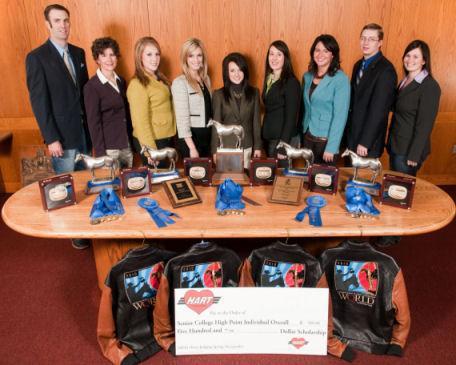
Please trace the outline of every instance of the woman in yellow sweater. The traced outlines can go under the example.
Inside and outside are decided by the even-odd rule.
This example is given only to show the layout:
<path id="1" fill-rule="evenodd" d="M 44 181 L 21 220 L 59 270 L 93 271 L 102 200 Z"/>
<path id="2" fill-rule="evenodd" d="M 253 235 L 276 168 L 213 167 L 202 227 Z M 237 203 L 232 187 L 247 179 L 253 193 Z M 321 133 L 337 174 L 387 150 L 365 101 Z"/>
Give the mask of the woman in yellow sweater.
<path id="1" fill-rule="evenodd" d="M 176 133 L 176 125 L 173 110 L 169 81 L 159 69 L 161 52 L 158 42 L 153 37 L 143 37 L 136 42 L 135 49 L 135 75 L 128 86 L 127 95 L 130 107 L 133 129 L 133 144 L 136 151 L 140 152 L 141 146 L 146 145 L 150 147 L 159 149 L 172 146 L 174 137 Z M 151 160 L 141 156 L 144 165 L 148 164 L 153 165 Z"/>

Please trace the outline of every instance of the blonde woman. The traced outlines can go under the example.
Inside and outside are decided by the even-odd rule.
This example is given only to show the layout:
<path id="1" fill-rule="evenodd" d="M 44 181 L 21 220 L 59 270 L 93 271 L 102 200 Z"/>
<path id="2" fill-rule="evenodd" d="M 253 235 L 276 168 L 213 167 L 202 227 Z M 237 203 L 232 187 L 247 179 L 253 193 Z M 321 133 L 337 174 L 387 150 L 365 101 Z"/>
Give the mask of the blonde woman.
<path id="1" fill-rule="evenodd" d="M 206 51 L 202 42 L 195 38 L 190 38 L 182 45 L 181 50 L 180 57 L 183 74 L 177 77 L 173 82 L 171 86 L 179 140 L 179 148 L 183 157 L 189 157 L 194 158 L 210 156 L 211 134 L 211 128 L 206 127 L 208 122 L 212 117 L 210 81 L 207 71 L 207 56 Z"/>
<path id="2" fill-rule="evenodd" d="M 130 106 L 130 110 L 133 127 L 133 144 L 137 152 L 141 151 L 141 146 L 145 145 L 159 149 L 172 146 L 174 137 L 176 133 L 176 126 L 171 98 L 171 94 L 168 80 L 163 73 L 159 70 L 161 54 L 161 50 L 157 41 L 151 37 L 143 37 L 136 42 L 135 49 L 135 75 L 128 86 L 127 95 Z M 141 156 L 144 165 L 152 165 L 152 161 Z"/>

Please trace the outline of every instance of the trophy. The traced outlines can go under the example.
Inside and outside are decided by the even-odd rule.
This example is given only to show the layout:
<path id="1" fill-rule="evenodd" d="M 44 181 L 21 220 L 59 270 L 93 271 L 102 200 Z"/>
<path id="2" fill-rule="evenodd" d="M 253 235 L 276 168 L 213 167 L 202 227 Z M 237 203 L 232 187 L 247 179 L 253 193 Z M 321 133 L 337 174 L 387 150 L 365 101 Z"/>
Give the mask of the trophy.
<path id="1" fill-rule="evenodd" d="M 377 176 L 381 173 L 382 167 L 380 160 L 377 158 L 372 158 L 362 157 L 358 155 L 354 152 L 348 149 L 346 149 L 341 155 L 341 157 L 349 156 L 352 165 L 354 169 L 354 174 L 347 184 L 347 187 L 350 186 L 361 188 L 369 194 L 374 196 L 378 196 L 380 191 L 381 185 L 376 180 Z M 371 170 L 372 174 L 370 179 L 365 179 L 358 177 L 359 169 L 366 169 Z"/>
<path id="2" fill-rule="evenodd" d="M 151 184 L 157 184 L 169 180 L 179 178 L 179 174 L 175 167 L 176 162 L 178 157 L 176 149 L 171 147 L 167 147 L 162 149 L 154 149 L 146 145 L 143 145 L 140 152 L 143 155 L 147 158 L 151 160 L 154 167 L 151 176 Z M 170 165 L 168 169 L 158 169 L 159 162 L 166 159 L 170 160 Z"/>
<path id="3" fill-rule="evenodd" d="M 85 189 L 86 194 L 93 194 L 98 193 L 105 188 L 110 188 L 117 191 L 120 187 L 120 179 L 115 176 L 115 170 L 117 166 L 117 160 L 109 156 L 94 157 L 80 153 L 75 156 L 75 163 L 82 161 L 87 169 L 90 169 L 92 177 L 92 179 L 87 182 L 86 191 Z M 95 171 L 103 168 L 108 169 L 109 171 L 109 176 L 96 177 Z"/>
<path id="4" fill-rule="evenodd" d="M 219 140 L 219 146 L 216 153 L 216 171 L 212 179 L 220 181 L 229 178 L 241 184 L 247 184 L 250 182 L 244 172 L 244 152 L 242 147 L 242 141 L 244 137 L 244 128 L 240 125 L 226 125 L 214 120 L 210 120 L 207 126 L 213 126 L 216 130 Z M 236 136 L 236 146 L 229 148 L 224 147 L 223 137 L 230 136 L 232 135 Z"/>
<path id="5" fill-rule="evenodd" d="M 284 169 L 283 174 L 287 176 L 296 176 L 303 177 L 304 181 L 308 181 L 308 171 L 310 167 L 314 161 L 314 155 L 312 149 L 302 148 L 296 148 L 282 141 L 277 144 L 276 149 L 283 148 L 285 149 L 286 154 L 288 161 L 288 168 Z M 293 169 L 292 159 L 298 159 L 302 157 L 305 161 L 305 165 L 303 169 Z"/>

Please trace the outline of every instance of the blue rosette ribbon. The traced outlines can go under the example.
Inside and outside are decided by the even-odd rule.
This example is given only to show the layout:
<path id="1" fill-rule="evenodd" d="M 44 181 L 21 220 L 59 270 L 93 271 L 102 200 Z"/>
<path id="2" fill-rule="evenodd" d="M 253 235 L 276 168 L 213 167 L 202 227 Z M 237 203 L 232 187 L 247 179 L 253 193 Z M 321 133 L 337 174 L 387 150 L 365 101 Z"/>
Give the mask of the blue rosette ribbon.
<path id="1" fill-rule="evenodd" d="M 142 198 L 138 200 L 138 205 L 143 208 L 148 212 L 152 219 L 154 221 L 158 228 L 163 228 L 170 224 L 174 224 L 175 222 L 171 217 L 181 218 L 178 214 L 161 208 L 156 200 L 149 198 Z"/>
<path id="2" fill-rule="evenodd" d="M 347 185 L 345 193 L 346 199 L 346 204 L 345 204 L 347 211 L 353 215 L 353 216 L 358 217 L 362 215 L 377 216 L 380 214 L 380 211 L 374 206 L 372 201 L 372 197 L 361 188 L 356 187 L 352 185 Z"/>
<path id="3" fill-rule="evenodd" d="M 90 224 L 97 224 L 106 221 L 114 220 L 120 218 L 125 212 L 122 204 L 119 198 L 115 192 L 112 188 L 105 188 L 100 191 L 93 204 L 90 214 Z"/>
<path id="4" fill-rule="evenodd" d="M 324 207 L 327 203 L 325 198 L 319 195 L 309 196 L 306 200 L 307 207 L 301 211 L 295 216 L 295 220 L 302 223 L 307 213 L 309 217 L 309 223 L 314 226 L 318 227 L 322 226 L 322 221 L 320 211 L 320 209 Z"/>
<path id="5" fill-rule="evenodd" d="M 240 185 L 236 183 L 231 179 L 227 178 L 219 187 L 217 193 L 215 207 L 219 212 L 230 211 L 239 211 L 245 208 L 245 204 L 242 200 L 242 195 L 243 189 Z"/>

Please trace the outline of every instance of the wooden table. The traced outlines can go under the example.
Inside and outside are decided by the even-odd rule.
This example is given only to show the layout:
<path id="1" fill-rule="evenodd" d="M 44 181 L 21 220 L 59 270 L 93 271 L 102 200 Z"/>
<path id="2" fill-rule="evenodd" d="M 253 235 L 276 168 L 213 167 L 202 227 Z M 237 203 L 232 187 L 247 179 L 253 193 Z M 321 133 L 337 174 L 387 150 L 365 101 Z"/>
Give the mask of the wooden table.
<path id="1" fill-rule="evenodd" d="M 244 187 L 244 195 L 261 204 L 261 206 L 246 205 L 245 216 L 218 216 L 214 207 L 216 192 L 216 187 L 195 187 L 203 200 L 202 204 L 173 209 L 163 189 L 159 187 L 149 196 L 158 201 L 161 207 L 174 211 L 182 217 L 174 224 L 161 229 L 157 228 L 146 211 L 138 206 L 137 202 L 141 197 L 122 199 L 126 214 L 119 220 L 102 223 L 98 225 L 90 225 L 89 214 L 96 195 L 85 195 L 84 188 L 89 176 L 87 172 L 74 173 L 77 205 L 49 212 L 43 212 L 38 184 L 34 183 L 21 189 L 10 197 L 3 207 L 2 218 L 9 227 L 24 235 L 52 238 L 95 238 L 93 247 L 101 284 L 108 269 L 130 248 L 139 245 L 144 238 L 166 239 L 175 238 L 190 238 L 195 240 L 217 238 L 274 237 L 340 237 L 357 236 L 412 235 L 425 233 L 437 230 L 451 222 L 455 214 L 455 205 L 452 199 L 441 189 L 430 183 L 418 178 L 415 191 L 412 209 L 408 210 L 382 205 L 375 199 L 374 203 L 381 211 L 379 218 L 353 218 L 346 212 L 344 194 L 339 191 L 335 196 L 325 195 L 328 205 L 321 210 L 323 227 L 309 226 L 307 217 L 303 222 L 296 222 L 294 218 L 297 212 L 303 209 L 305 197 L 314 193 L 304 192 L 302 206 L 296 206 L 268 203 L 267 199 L 272 190 L 271 186 L 252 187 L 248 186 Z M 340 178 L 341 183 L 347 181 L 351 174 L 352 169 L 341 169 Z M 139 241 L 125 243 L 125 239 L 139 239 Z"/>

